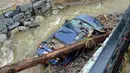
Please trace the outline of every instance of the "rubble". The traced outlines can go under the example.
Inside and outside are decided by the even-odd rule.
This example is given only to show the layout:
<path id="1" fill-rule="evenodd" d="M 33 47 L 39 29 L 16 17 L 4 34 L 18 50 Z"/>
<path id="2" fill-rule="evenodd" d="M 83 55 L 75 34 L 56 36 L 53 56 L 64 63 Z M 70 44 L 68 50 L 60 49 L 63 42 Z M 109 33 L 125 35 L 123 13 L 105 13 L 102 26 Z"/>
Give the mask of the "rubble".
<path id="1" fill-rule="evenodd" d="M 117 24 L 122 17 L 123 15 L 123 13 L 112 13 L 114 14 L 110 14 L 100 15 L 96 17 L 96 18 L 101 21 L 102 24 L 104 24 L 104 27 L 110 29 L 111 30 L 116 26 L 116 22 Z"/>

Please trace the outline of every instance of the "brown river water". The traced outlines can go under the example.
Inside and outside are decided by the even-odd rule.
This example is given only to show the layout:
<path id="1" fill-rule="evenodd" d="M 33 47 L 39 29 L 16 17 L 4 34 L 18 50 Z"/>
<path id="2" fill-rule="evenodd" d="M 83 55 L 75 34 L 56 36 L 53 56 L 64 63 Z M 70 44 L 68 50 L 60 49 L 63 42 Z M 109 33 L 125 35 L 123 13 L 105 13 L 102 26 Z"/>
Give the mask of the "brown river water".
<path id="1" fill-rule="evenodd" d="M 12 38 L 9 38 L 14 41 L 12 41 L 13 47 L 12 47 L 13 49 L 14 58 L 13 56 L 13 62 L 18 62 L 16 61 L 22 60 L 26 58 L 36 56 L 36 50 L 37 46 L 41 41 L 45 39 L 55 31 L 63 24 L 65 19 L 70 19 L 78 15 L 83 14 L 88 14 L 94 16 L 96 16 L 100 14 L 104 14 L 116 12 L 122 12 L 127 9 L 127 8 L 130 4 L 130 0 L 104 0 L 104 1 L 93 4 L 85 5 L 78 5 L 72 6 L 65 10 L 62 10 L 58 15 L 54 16 L 55 15 L 50 15 L 44 18 L 42 17 L 38 17 L 37 20 L 38 21 L 40 22 L 40 27 L 39 27 L 36 29 L 28 30 L 20 32 L 16 32 L 15 35 L 14 34 Z M 42 67 L 38 66 L 36 67 L 34 67 L 21 72 L 19 73 L 43 73 L 43 71 Z M 11 2 L 11 0 L 5 0 L 0 0 L 0 6 L 7 4 L 9 3 L 5 3 L 8 1 Z M 12 0 L 12 1 L 16 1 L 14 0 Z M 6 4 L 3 4 L 4 3 Z"/>

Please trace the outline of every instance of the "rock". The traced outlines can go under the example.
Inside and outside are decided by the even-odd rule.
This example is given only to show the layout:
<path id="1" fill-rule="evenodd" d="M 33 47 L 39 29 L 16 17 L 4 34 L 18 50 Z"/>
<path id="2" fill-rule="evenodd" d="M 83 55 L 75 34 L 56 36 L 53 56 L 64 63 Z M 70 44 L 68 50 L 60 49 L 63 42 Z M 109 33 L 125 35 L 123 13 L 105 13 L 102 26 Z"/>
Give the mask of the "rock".
<path id="1" fill-rule="evenodd" d="M 57 8 L 59 9 L 63 9 L 65 8 L 61 5 L 58 5 Z"/>
<path id="2" fill-rule="evenodd" d="M 12 30 L 11 31 L 11 36 L 12 36 L 16 33 L 20 31 L 18 30 L 20 29 L 16 28 Z"/>
<path id="3" fill-rule="evenodd" d="M 52 6 L 52 10 L 56 10 L 58 8 L 55 6 L 56 5 Z"/>
<path id="4" fill-rule="evenodd" d="M 27 27 L 23 26 L 18 26 L 20 27 L 16 27 L 21 31 L 24 31 L 28 29 Z"/>
<path id="5" fill-rule="evenodd" d="M 51 4 L 50 3 L 46 3 L 46 7 L 48 10 L 51 6 Z"/>
<path id="6" fill-rule="evenodd" d="M 32 17 L 31 16 L 30 21 L 34 21 L 34 18 Z"/>
<path id="7" fill-rule="evenodd" d="M 2 43 L 6 41 L 4 40 L 7 40 L 6 34 L 0 34 L 0 42 Z"/>
<path id="8" fill-rule="evenodd" d="M 6 47 L 12 49 L 12 40 L 6 40 L 3 45 L 3 47 Z"/>
<path id="9" fill-rule="evenodd" d="M 45 13 L 48 9 L 47 7 L 42 7 L 40 11 L 39 9 L 39 15 L 41 15 Z"/>
<path id="10" fill-rule="evenodd" d="M 4 20 L 2 21 L 0 21 L 0 33 L 6 33 L 7 32 L 6 23 L 8 23 Z"/>
<path id="11" fill-rule="evenodd" d="M 24 23 L 24 26 L 32 25 L 30 24 L 33 22 L 29 21 L 24 21 L 23 25 Z"/>
<path id="12" fill-rule="evenodd" d="M 16 15 L 13 17 L 14 22 L 15 21 L 20 21 L 23 16 L 24 18 L 24 13 L 20 13 Z"/>
<path id="13" fill-rule="evenodd" d="M 32 6 L 33 8 L 32 3 L 28 3 L 30 4 L 24 4 L 20 6 L 22 12 L 23 11 L 25 12 L 28 11 L 26 12 L 30 11 L 28 12 L 32 11 Z"/>
<path id="14" fill-rule="evenodd" d="M 20 22 L 14 22 L 13 25 L 8 26 L 8 29 L 11 30 L 12 30 L 20 25 Z"/>
<path id="15" fill-rule="evenodd" d="M 25 23 L 24 21 L 24 25 L 29 28 L 35 28 L 41 25 L 37 22 L 26 21 Z M 23 27 L 22 26 L 22 28 L 23 28 Z"/>
<path id="16" fill-rule="evenodd" d="M 36 28 L 40 26 L 41 25 L 37 22 L 32 22 L 29 26 L 29 28 Z"/>
<path id="17" fill-rule="evenodd" d="M 54 10 L 59 9 L 64 9 L 65 6 L 59 5 L 55 5 L 51 8 Z"/>
<path id="18" fill-rule="evenodd" d="M 44 20 L 44 17 L 42 16 L 36 16 L 35 19 L 36 22 L 40 22 Z"/>
<path id="19" fill-rule="evenodd" d="M 53 10 L 52 14 L 54 15 L 58 15 L 59 11 L 60 10 Z"/>

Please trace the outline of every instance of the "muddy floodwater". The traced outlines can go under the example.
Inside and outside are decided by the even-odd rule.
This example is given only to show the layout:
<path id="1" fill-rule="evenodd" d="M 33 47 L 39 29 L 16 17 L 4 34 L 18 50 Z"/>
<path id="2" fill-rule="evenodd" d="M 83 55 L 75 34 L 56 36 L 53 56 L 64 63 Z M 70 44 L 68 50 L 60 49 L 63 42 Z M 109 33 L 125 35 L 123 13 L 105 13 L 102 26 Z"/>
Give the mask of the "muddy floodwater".
<path id="1" fill-rule="evenodd" d="M 104 1 L 93 4 L 85 5 L 76 5 L 72 6 L 65 10 L 62 10 L 59 14 L 55 16 L 56 15 L 50 15 L 46 17 L 40 17 L 40 15 L 37 19 L 40 23 L 40 27 L 36 28 L 38 29 L 33 29 L 20 32 L 15 32 L 13 36 L 13 37 L 9 38 L 14 41 L 12 41 L 13 47 L 12 47 L 13 49 L 13 55 L 14 53 L 13 61 L 16 62 L 20 60 L 22 60 L 26 58 L 35 56 L 37 55 L 36 52 L 37 45 L 43 40 L 45 39 L 55 31 L 63 24 L 65 19 L 70 19 L 78 15 L 83 14 L 88 14 L 94 16 L 96 16 L 100 14 L 104 14 L 116 12 L 124 12 L 130 4 L 130 0 L 104 0 Z M 26 72 L 20 72 L 23 73 L 43 73 L 42 68 L 42 67 L 37 66 L 39 67 L 36 67 L 32 69 L 27 69 Z M 3 0 L 0 0 L 0 2 L 4 2 Z M 3 3 L 0 3 L 1 4 Z"/>

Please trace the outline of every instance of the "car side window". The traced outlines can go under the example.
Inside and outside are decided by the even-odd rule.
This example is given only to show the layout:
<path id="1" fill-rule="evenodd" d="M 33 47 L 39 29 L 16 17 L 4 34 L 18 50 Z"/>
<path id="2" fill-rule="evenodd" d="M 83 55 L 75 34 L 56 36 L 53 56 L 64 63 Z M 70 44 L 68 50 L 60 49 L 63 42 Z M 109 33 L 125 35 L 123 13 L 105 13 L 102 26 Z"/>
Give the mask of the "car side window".
<path id="1" fill-rule="evenodd" d="M 71 20 L 71 24 L 74 26 L 78 27 L 80 23 L 80 21 L 78 20 Z"/>
<path id="2" fill-rule="evenodd" d="M 82 27 L 91 28 L 93 27 L 91 26 L 90 25 L 79 20 L 71 20 L 71 24 L 76 27 L 80 27 L 78 28 Z"/>

